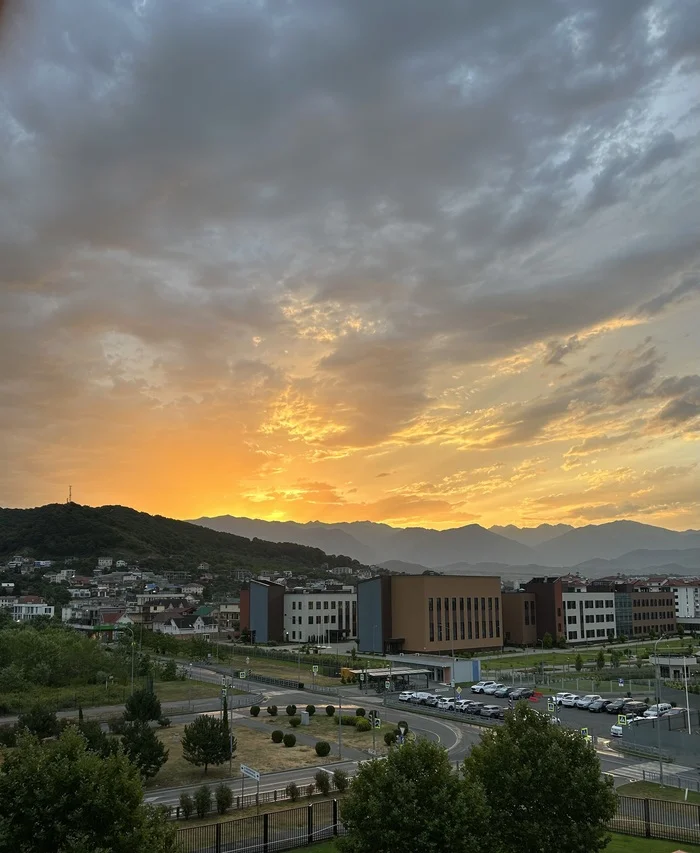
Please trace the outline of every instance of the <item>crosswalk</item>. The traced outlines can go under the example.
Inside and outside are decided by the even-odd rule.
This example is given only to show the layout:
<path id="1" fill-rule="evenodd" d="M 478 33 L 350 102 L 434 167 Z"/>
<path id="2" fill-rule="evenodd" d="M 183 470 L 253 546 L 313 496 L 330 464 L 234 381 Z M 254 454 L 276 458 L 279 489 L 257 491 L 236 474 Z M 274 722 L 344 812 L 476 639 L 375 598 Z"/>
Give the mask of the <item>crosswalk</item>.
<path id="1" fill-rule="evenodd" d="M 617 779 L 623 779 L 628 782 L 632 782 L 648 780 L 652 781 L 657 777 L 659 770 L 658 762 L 650 761 L 651 762 L 637 763 L 618 767 L 605 771 L 606 775 L 612 776 Z M 664 775 L 669 777 L 686 776 L 695 773 L 695 768 L 676 764 L 664 763 L 663 767 L 664 771 Z"/>

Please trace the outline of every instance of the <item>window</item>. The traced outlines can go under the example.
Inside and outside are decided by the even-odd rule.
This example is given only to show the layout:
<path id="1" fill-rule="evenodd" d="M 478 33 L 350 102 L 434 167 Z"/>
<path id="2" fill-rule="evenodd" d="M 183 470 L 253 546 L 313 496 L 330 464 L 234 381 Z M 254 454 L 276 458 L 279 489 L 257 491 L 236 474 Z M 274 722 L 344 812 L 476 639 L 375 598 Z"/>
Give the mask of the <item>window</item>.
<path id="1" fill-rule="evenodd" d="M 317 601 L 315 607 L 316 605 L 316 610 L 320 610 L 321 608 L 321 602 L 319 601 Z"/>
<path id="2" fill-rule="evenodd" d="M 460 639 L 463 640 L 465 639 L 465 621 L 464 602 L 464 598 L 460 596 L 459 603 L 460 632 Z"/>
<path id="3" fill-rule="evenodd" d="M 329 609 L 329 602 L 326 600 L 324 600 L 323 605 L 323 609 L 325 610 Z"/>
<path id="4" fill-rule="evenodd" d="M 313 625 L 314 621 L 313 616 L 309 616 L 308 619 L 308 623 L 309 625 Z"/>
<path id="5" fill-rule="evenodd" d="M 472 608 L 472 601 L 471 597 L 466 597 L 467 615 L 467 638 L 472 641 L 473 638 Z"/>
<path id="6" fill-rule="evenodd" d="M 334 610 L 336 609 L 336 603 L 337 602 L 333 601 L 331 603 L 331 609 Z"/>
<path id="7" fill-rule="evenodd" d="M 594 616 L 592 615 L 586 615 L 585 618 L 585 622 L 589 624 L 594 622 Z"/>
<path id="8" fill-rule="evenodd" d="M 438 597 L 436 600 L 437 608 L 437 638 L 438 642 L 442 641 L 443 637 L 442 632 L 442 599 Z"/>
<path id="9" fill-rule="evenodd" d="M 567 624 L 571 625 L 575 625 L 577 622 L 576 616 L 568 616 L 567 623 Z"/>
<path id="10" fill-rule="evenodd" d="M 296 631 L 292 631 L 292 639 L 296 639 Z"/>
<path id="11" fill-rule="evenodd" d="M 428 607 L 429 629 L 429 641 L 433 643 L 435 639 L 434 620 L 434 599 L 429 597 L 428 602 Z"/>
<path id="12" fill-rule="evenodd" d="M 610 609 L 614 608 L 614 600 L 606 600 L 605 604 L 607 608 L 611 608 Z"/>
<path id="13" fill-rule="evenodd" d="M 292 617 L 292 623 L 293 625 L 296 624 L 296 617 L 294 614 Z"/>
<path id="14" fill-rule="evenodd" d="M 613 622 L 615 621 L 615 617 L 614 614 L 607 614 L 606 617 L 606 621 L 609 622 Z"/>
<path id="15" fill-rule="evenodd" d="M 570 610 L 574 610 L 576 607 L 576 603 L 573 601 L 567 601 L 566 604 L 566 608 Z"/>
<path id="16" fill-rule="evenodd" d="M 576 631 L 569 631 L 568 634 L 568 639 L 571 640 L 576 640 L 578 639 Z"/>
<path id="17" fill-rule="evenodd" d="M 597 600 L 596 599 L 595 604 L 596 609 L 602 609 L 604 605 L 604 604 L 603 600 Z"/>
<path id="18" fill-rule="evenodd" d="M 602 637 L 606 636 L 606 632 L 605 629 L 597 629 L 596 632 L 596 636 L 598 637 Z"/>
<path id="19" fill-rule="evenodd" d="M 586 638 L 591 638 L 595 636 L 595 631 L 593 630 L 586 630 Z"/>
<path id="20" fill-rule="evenodd" d="M 292 604 L 292 610 L 296 610 L 296 601 L 293 601 Z"/>
<path id="21" fill-rule="evenodd" d="M 592 609 L 593 607 L 593 601 L 588 601 L 588 600 L 584 602 L 584 605 L 585 609 Z"/>
<path id="22" fill-rule="evenodd" d="M 598 623 L 603 622 L 605 621 L 604 616 L 604 614 L 597 614 L 595 618 L 595 621 Z"/>
<path id="23" fill-rule="evenodd" d="M 524 603 L 524 624 L 529 627 L 530 624 L 530 617 L 529 602 L 526 600 Z"/>
<path id="24" fill-rule="evenodd" d="M 330 618 L 331 623 L 334 624 L 336 623 L 336 615 L 334 614 L 332 614 Z"/>
<path id="25" fill-rule="evenodd" d="M 320 624 L 321 622 L 321 617 L 322 616 L 318 615 L 316 617 L 316 624 Z"/>
<path id="26" fill-rule="evenodd" d="M 324 624 L 328 624 L 329 622 L 329 617 L 328 615 L 324 615 Z"/>

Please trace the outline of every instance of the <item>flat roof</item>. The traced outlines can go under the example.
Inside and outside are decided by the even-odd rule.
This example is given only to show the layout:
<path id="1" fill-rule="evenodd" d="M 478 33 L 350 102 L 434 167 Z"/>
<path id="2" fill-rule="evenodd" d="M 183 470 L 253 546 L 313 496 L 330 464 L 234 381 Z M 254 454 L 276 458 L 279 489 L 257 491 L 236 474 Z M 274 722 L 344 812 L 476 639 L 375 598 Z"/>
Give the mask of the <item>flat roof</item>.
<path id="1" fill-rule="evenodd" d="M 405 668 L 407 669 L 387 668 L 381 669 L 370 669 L 366 670 L 360 669 L 355 669 L 349 670 L 354 674 L 367 674 L 368 676 L 377 677 L 419 674 L 429 674 L 430 670 L 425 669 Z"/>

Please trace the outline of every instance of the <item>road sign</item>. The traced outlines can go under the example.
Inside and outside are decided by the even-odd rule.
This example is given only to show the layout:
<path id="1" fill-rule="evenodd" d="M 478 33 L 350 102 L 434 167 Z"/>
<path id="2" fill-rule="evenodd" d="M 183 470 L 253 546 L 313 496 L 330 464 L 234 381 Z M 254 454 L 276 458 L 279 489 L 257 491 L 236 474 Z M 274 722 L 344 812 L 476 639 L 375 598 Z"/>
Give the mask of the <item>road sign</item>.
<path id="1" fill-rule="evenodd" d="M 243 764 L 240 765 L 240 770 L 243 776 L 246 776 L 260 782 L 260 772 L 253 769 Z"/>
<path id="2" fill-rule="evenodd" d="M 461 695 L 462 691 L 462 689 L 459 685 L 456 689 L 456 693 L 459 695 Z"/>
<path id="3" fill-rule="evenodd" d="M 391 687 L 391 682 L 388 680 L 386 680 L 385 683 L 385 689 L 389 690 Z"/>
<path id="4" fill-rule="evenodd" d="M 622 726 L 626 726 L 628 723 L 627 716 L 623 714 L 619 715 L 618 716 L 618 725 Z"/>
<path id="5" fill-rule="evenodd" d="M 551 713 L 555 712 L 556 708 L 555 703 L 551 701 L 548 701 L 547 706 L 548 711 Z"/>
<path id="6" fill-rule="evenodd" d="M 365 679 L 365 675 L 364 673 L 360 673 L 359 678 L 359 679 L 362 683 Z"/>
<path id="7" fill-rule="evenodd" d="M 381 721 L 379 717 L 376 717 L 373 724 L 375 728 L 380 728 L 381 726 Z"/>
<path id="8" fill-rule="evenodd" d="M 245 679 L 246 677 L 246 672 L 244 671 L 240 671 L 239 674 L 240 679 Z"/>
<path id="9" fill-rule="evenodd" d="M 227 689 L 224 685 L 221 690 L 221 696 L 222 698 L 226 698 L 227 696 Z"/>
<path id="10" fill-rule="evenodd" d="M 226 684 L 226 677 L 224 676 L 221 677 L 221 682 L 222 686 L 225 686 Z"/>
<path id="11" fill-rule="evenodd" d="M 580 729 L 580 732 L 584 737 L 588 737 L 589 733 L 589 731 L 587 727 L 585 727 Z"/>
<path id="12" fill-rule="evenodd" d="M 319 669 L 318 665 L 313 665 L 312 668 L 312 672 L 315 674 L 317 674 Z"/>

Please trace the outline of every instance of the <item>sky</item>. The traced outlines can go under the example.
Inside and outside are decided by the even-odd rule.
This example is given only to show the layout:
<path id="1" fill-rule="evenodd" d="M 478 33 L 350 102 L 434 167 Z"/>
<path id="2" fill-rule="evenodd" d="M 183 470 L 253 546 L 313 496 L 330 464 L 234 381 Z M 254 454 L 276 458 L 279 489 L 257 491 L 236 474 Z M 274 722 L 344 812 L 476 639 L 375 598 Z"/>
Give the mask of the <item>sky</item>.
<path id="1" fill-rule="evenodd" d="M 397 526 L 565 522 L 577 525 L 629 518 L 679 529 L 700 527 L 700 15 L 697 0 L 201 0 L 18 0 L 9 3 L 0 40 L 0 461 L 0 504 L 22 507 L 66 500 L 69 483 L 79 504 L 122 504 L 180 519 L 228 513 L 271 519 L 384 521 Z"/>

